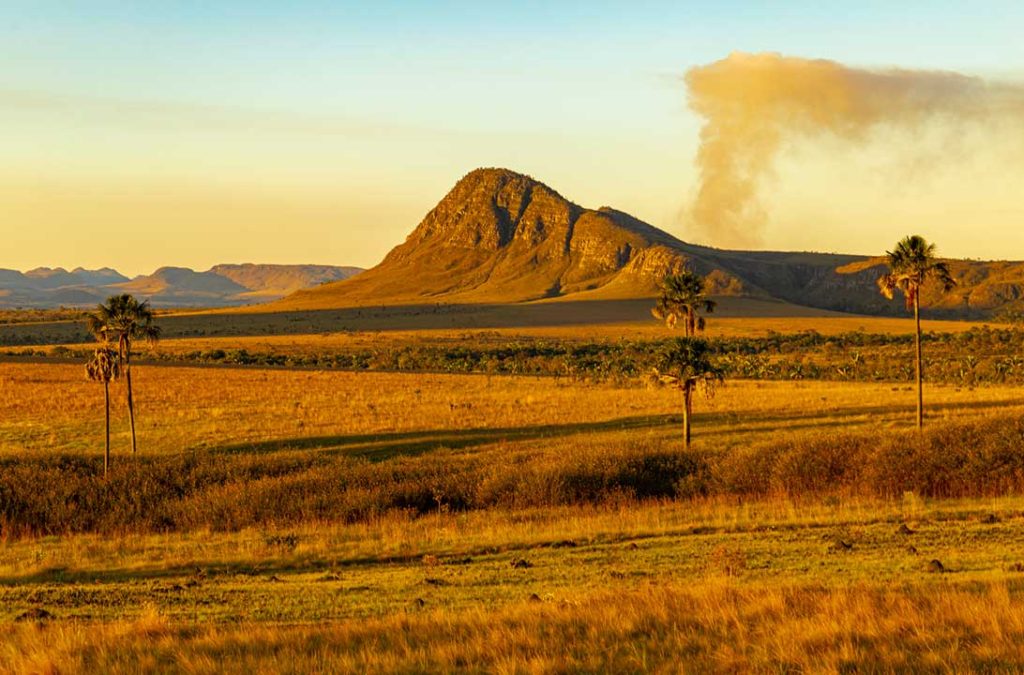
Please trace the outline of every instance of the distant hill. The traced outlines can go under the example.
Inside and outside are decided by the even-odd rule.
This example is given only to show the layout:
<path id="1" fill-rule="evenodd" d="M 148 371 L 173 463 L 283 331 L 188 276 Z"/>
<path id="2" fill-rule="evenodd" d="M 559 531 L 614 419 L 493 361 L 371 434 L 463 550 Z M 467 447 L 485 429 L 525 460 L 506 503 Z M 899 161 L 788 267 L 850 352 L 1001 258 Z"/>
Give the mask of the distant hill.
<path id="1" fill-rule="evenodd" d="M 45 288 L 58 288 L 82 286 L 99 286 L 128 281 L 127 277 L 110 268 L 103 268 L 96 270 L 86 270 L 80 267 L 69 272 L 62 268 L 37 268 L 27 272 L 23 275 L 32 280 L 37 286 Z"/>
<path id="2" fill-rule="evenodd" d="M 876 280 L 884 270 L 884 260 L 867 256 L 800 252 L 731 251 L 690 244 L 609 206 L 594 210 L 577 205 L 537 180 L 506 169 L 478 169 L 464 176 L 401 244 L 391 251 L 379 265 L 354 278 L 300 291 L 260 309 L 268 311 L 339 308 L 372 305 L 455 303 L 495 303 L 652 297 L 663 274 L 686 266 L 708 277 L 711 294 L 779 300 L 810 307 L 864 314 L 896 314 L 904 311 L 899 302 L 885 300 L 877 291 Z M 932 314 L 976 319 L 1024 299 L 1024 262 L 950 261 L 950 267 L 960 286 L 949 295 L 930 288 L 924 296 Z"/>
<path id="3" fill-rule="evenodd" d="M 230 280 L 245 289 L 242 295 L 253 300 L 264 300 L 282 297 L 303 289 L 329 282 L 347 279 L 361 272 L 362 268 L 318 265 L 272 265 L 247 263 L 249 264 L 223 264 L 214 266 L 210 272 Z"/>
<path id="4" fill-rule="evenodd" d="M 38 268 L 24 273 L 13 270 L 0 270 L 0 307 L 31 307 L 82 306 L 95 304 L 112 294 L 126 292 L 151 301 L 155 307 L 216 307 L 240 305 L 280 298 L 300 289 L 348 278 L 360 272 L 359 268 L 316 265 L 243 265 L 218 265 L 205 272 L 178 267 L 163 267 L 151 274 L 130 279 L 112 269 L 86 270 L 79 268 L 69 272 L 62 268 Z"/>

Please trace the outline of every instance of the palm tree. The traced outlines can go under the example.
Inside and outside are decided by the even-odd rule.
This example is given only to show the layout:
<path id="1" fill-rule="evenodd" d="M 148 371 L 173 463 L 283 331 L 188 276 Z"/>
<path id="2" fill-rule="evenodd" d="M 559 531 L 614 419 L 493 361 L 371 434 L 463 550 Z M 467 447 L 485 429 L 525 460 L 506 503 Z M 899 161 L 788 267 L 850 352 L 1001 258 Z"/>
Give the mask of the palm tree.
<path id="1" fill-rule="evenodd" d="M 723 370 L 711 361 L 709 344 L 706 340 L 686 337 L 673 339 L 664 348 L 658 356 L 658 366 L 653 369 L 653 378 L 656 383 L 675 387 L 683 391 L 684 405 L 683 419 L 684 433 L 684 446 L 689 449 L 691 441 L 692 402 L 694 391 L 700 388 L 708 399 L 714 397 L 715 385 L 723 380 Z"/>
<path id="2" fill-rule="evenodd" d="M 160 330 L 154 323 L 154 316 L 147 302 L 139 302 L 128 293 L 109 297 L 107 303 L 98 305 L 97 312 L 88 317 L 89 328 L 96 338 L 104 342 L 116 342 L 119 366 L 125 377 L 132 443 L 132 453 L 136 454 L 137 448 L 130 361 L 132 340 L 143 339 L 152 344 L 159 340 Z"/>
<path id="3" fill-rule="evenodd" d="M 679 319 L 683 319 L 684 333 L 686 337 L 695 337 L 698 331 L 703 331 L 705 324 L 705 317 L 699 316 L 701 312 L 710 313 L 714 311 L 716 303 L 705 296 L 705 279 L 689 270 L 684 270 L 677 274 L 669 274 L 663 279 L 660 298 L 651 313 L 654 317 L 665 322 L 668 327 L 674 328 Z"/>
<path id="4" fill-rule="evenodd" d="M 90 380 L 103 383 L 105 398 L 105 442 L 104 465 L 104 478 L 107 477 L 110 461 L 110 406 L 109 385 L 111 381 L 117 379 L 120 374 L 120 366 L 117 351 L 107 344 L 96 349 L 91 358 L 85 365 L 85 369 L 87 376 Z"/>
<path id="5" fill-rule="evenodd" d="M 878 285 L 882 294 L 888 299 L 892 299 L 896 290 L 900 291 L 904 297 L 907 309 L 913 309 L 915 322 L 916 369 L 917 397 L 917 426 L 919 430 L 923 428 L 923 386 L 920 308 L 920 295 L 922 287 L 929 281 L 936 281 L 942 285 L 944 292 L 951 290 L 956 284 L 945 263 L 937 259 L 935 245 L 929 243 L 920 235 L 911 235 L 899 241 L 893 251 L 887 251 L 887 261 L 889 272 L 878 279 Z"/>

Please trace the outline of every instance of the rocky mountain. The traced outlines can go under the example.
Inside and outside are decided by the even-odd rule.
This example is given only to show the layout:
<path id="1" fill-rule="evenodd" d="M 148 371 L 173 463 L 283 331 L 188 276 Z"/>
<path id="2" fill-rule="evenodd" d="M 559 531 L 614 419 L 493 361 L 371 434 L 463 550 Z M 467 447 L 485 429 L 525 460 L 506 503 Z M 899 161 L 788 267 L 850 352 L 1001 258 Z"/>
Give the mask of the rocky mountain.
<path id="1" fill-rule="evenodd" d="M 380 265 L 347 282 L 326 285 L 290 296 L 283 304 L 296 308 L 392 302 L 512 302 L 585 295 L 615 298 L 652 296 L 664 272 L 691 264 L 710 276 L 715 293 L 743 293 L 743 280 L 685 253 L 677 239 L 625 213 L 606 207 L 593 211 L 571 202 L 547 186 L 524 175 L 501 169 L 480 169 L 461 179 L 402 244 L 391 251 Z"/>
<path id="2" fill-rule="evenodd" d="M 280 298 L 303 288 L 348 278 L 362 270 L 358 268 L 315 265 L 244 265 L 218 265 L 203 273 L 180 267 L 163 267 L 151 274 L 130 279 L 112 269 L 86 270 L 78 268 L 70 272 L 62 268 L 40 268 L 24 272 L 0 269 L 0 307 L 44 307 L 93 305 L 114 293 L 126 292 L 150 300 L 156 307 L 213 307 L 239 305 Z"/>
<path id="3" fill-rule="evenodd" d="M 731 251 L 690 244 L 609 206 L 594 210 L 573 203 L 539 181 L 506 169 L 478 169 L 463 177 L 402 243 L 390 252 L 380 264 L 355 278 L 297 292 L 265 309 L 307 309 L 386 304 L 499 303 L 569 299 L 619 299 L 652 297 L 663 274 L 686 266 L 708 277 L 711 294 L 775 299 L 804 306 L 866 314 L 896 314 L 904 311 L 899 302 L 885 300 L 877 291 L 876 280 L 884 270 L 884 260 L 865 256 L 798 252 Z M 950 295 L 929 288 L 925 298 L 934 315 L 980 318 L 1024 298 L 1024 262 L 953 261 L 949 264 L 960 286 Z"/>

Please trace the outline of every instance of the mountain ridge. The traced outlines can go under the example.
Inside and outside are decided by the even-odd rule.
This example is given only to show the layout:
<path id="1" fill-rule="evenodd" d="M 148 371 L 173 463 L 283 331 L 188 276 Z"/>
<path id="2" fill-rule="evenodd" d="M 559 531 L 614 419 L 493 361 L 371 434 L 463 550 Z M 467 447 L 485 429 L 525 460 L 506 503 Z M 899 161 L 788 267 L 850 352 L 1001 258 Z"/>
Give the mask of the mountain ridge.
<path id="1" fill-rule="evenodd" d="M 894 315 L 903 313 L 903 305 L 880 296 L 875 281 L 885 271 L 884 257 L 835 253 L 729 250 L 688 243 L 629 214 L 609 207 L 588 210 L 538 180 L 504 168 L 481 168 L 464 175 L 408 236 L 377 265 L 354 278 L 296 292 L 261 308 L 267 311 L 335 308 L 364 305 L 502 303 L 568 299 L 613 299 L 653 297 L 664 274 L 685 267 L 705 276 L 710 295 L 773 299 L 809 307 L 860 314 Z M 948 261 L 959 287 L 949 295 L 928 287 L 923 298 L 932 314 L 960 318 L 982 318 L 1024 299 L 1024 262 L 952 260 Z"/>
<path id="2" fill-rule="evenodd" d="M 139 275 L 131 279 L 108 267 L 92 270 L 79 267 L 69 272 L 64 268 L 39 267 L 25 272 L 0 268 L 0 307 L 44 307 L 92 305 L 115 293 L 130 293 L 150 301 L 156 307 L 218 307 L 243 305 L 280 298 L 303 288 L 348 278 L 360 272 L 361 268 L 324 265 L 262 265 L 246 263 L 217 265 L 204 272 L 198 272 L 189 268 L 165 266 L 148 275 Z"/>

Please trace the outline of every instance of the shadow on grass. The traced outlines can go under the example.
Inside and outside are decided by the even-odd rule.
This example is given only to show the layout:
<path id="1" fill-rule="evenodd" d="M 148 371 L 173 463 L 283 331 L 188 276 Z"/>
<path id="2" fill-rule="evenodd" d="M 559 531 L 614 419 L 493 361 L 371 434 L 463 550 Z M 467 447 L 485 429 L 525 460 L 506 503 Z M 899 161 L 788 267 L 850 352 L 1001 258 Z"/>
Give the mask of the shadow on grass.
<path id="1" fill-rule="evenodd" d="M 417 455 L 441 448 L 458 449 L 501 442 L 563 437 L 584 433 L 608 432 L 662 427 L 681 423 L 681 417 L 673 415 L 654 415 L 629 417 L 597 422 L 543 425 L 539 426 L 450 430 L 434 430 L 368 434 L 300 437 L 229 445 L 211 448 L 210 453 L 266 453 L 282 451 L 313 450 L 330 453 L 339 453 L 376 460 L 383 460 L 402 455 L 406 456 Z"/>
<path id="2" fill-rule="evenodd" d="M 805 412 L 795 412 L 773 413 L 769 411 L 758 413 L 741 410 L 708 412 L 704 413 L 696 411 L 695 420 L 707 424 L 732 424 L 738 427 L 751 423 L 786 423 L 785 430 L 790 428 L 789 422 L 812 421 L 817 420 L 815 424 L 802 426 L 817 426 L 825 430 L 832 426 L 847 424 L 851 418 L 870 416 L 879 420 L 894 421 L 903 416 L 912 417 L 916 409 L 913 402 L 888 405 L 845 406 L 839 409 L 828 407 L 827 401 L 823 401 L 822 408 L 808 407 Z M 1024 408 L 1024 398 L 1005 398 L 985 401 L 961 401 L 925 404 L 925 413 L 926 420 L 937 412 L 971 410 L 997 410 L 1004 412 L 1009 408 Z M 908 397 L 913 396 L 908 391 Z"/>
<path id="3" fill-rule="evenodd" d="M 423 553 L 361 555 L 344 558 L 330 558 L 313 555 L 290 557 L 288 552 L 282 550 L 282 557 L 257 561 L 192 561 L 163 566 L 79 570 L 60 567 L 48 567 L 28 574 L 0 577 L 0 587 L 15 587 L 42 584 L 73 585 L 78 584 L 148 582 L 179 580 L 184 582 L 178 590 L 183 592 L 207 582 L 216 583 L 218 577 L 227 578 L 238 576 L 268 579 L 272 576 L 277 576 L 335 572 L 380 566 L 405 565 L 423 566 Z M 563 548 L 565 540 L 553 539 L 542 541 L 508 543 L 500 546 L 482 545 L 440 556 L 440 564 L 446 567 L 492 563 L 496 560 L 503 561 L 522 551 Z M 593 543 L 584 543 L 579 549 L 609 546 L 636 539 L 635 535 L 624 534 Z M 321 579 L 318 581 L 337 581 L 341 579 Z M 691 530 L 679 534 L 698 534 Z M 153 590 L 167 593 L 167 588 Z"/>
<path id="4" fill-rule="evenodd" d="M 208 449 L 213 453 L 269 453 L 285 451 L 313 450 L 330 454 L 340 454 L 380 461 L 402 456 L 414 456 L 440 449 L 461 449 L 498 443 L 565 437 L 581 434 L 664 428 L 682 425 L 681 415 L 666 414 L 618 418 L 606 421 L 517 427 L 458 429 L 442 429 L 386 433 L 297 437 L 218 446 Z M 853 418 L 872 416 L 891 422 L 897 421 L 900 415 L 913 415 L 914 405 L 885 406 L 879 405 L 833 410 L 810 410 L 801 413 L 753 415 L 729 411 L 696 414 L 697 433 L 702 425 L 727 426 L 731 434 L 742 434 L 766 431 L 764 425 L 777 424 L 784 430 L 819 428 L 826 432 L 830 427 L 848 425 Z M 927 406 L 926 413 L 968 409 L 978 410 L 1003 408 L 1023 405 L 1020 400 L 1002 399 L 990 401 L 938 403 Z"/>
<path id="5" fill-rule="evenodd" d="M 564 300 L 559 302 L 450 304 L 434 302 L 398 305 L 376 305 L 329 309 L 296 309 L 272 312 L 237 308 L 224 312 L 169 314 L 158 317 L 164 339 L 285 335 L 304 335 L 343 331 L 367 331 L 382 332 L 415 330 L 482 329 L 579 326 L 627 322 L 650 324 L 649 309 L 652 299 L 608 299 L 602 300 Z M 18 324 L 0 324 L 0 346 L 22 346 L 89 342 L 91 338 L 82 319 Z M 805 314 L 808 310 L 781 303 L 764 303 L 775 310 L 767 313 L 788 316 L 796 309 Z M 810 310 L 812 315 L 821 313 Z"/>

